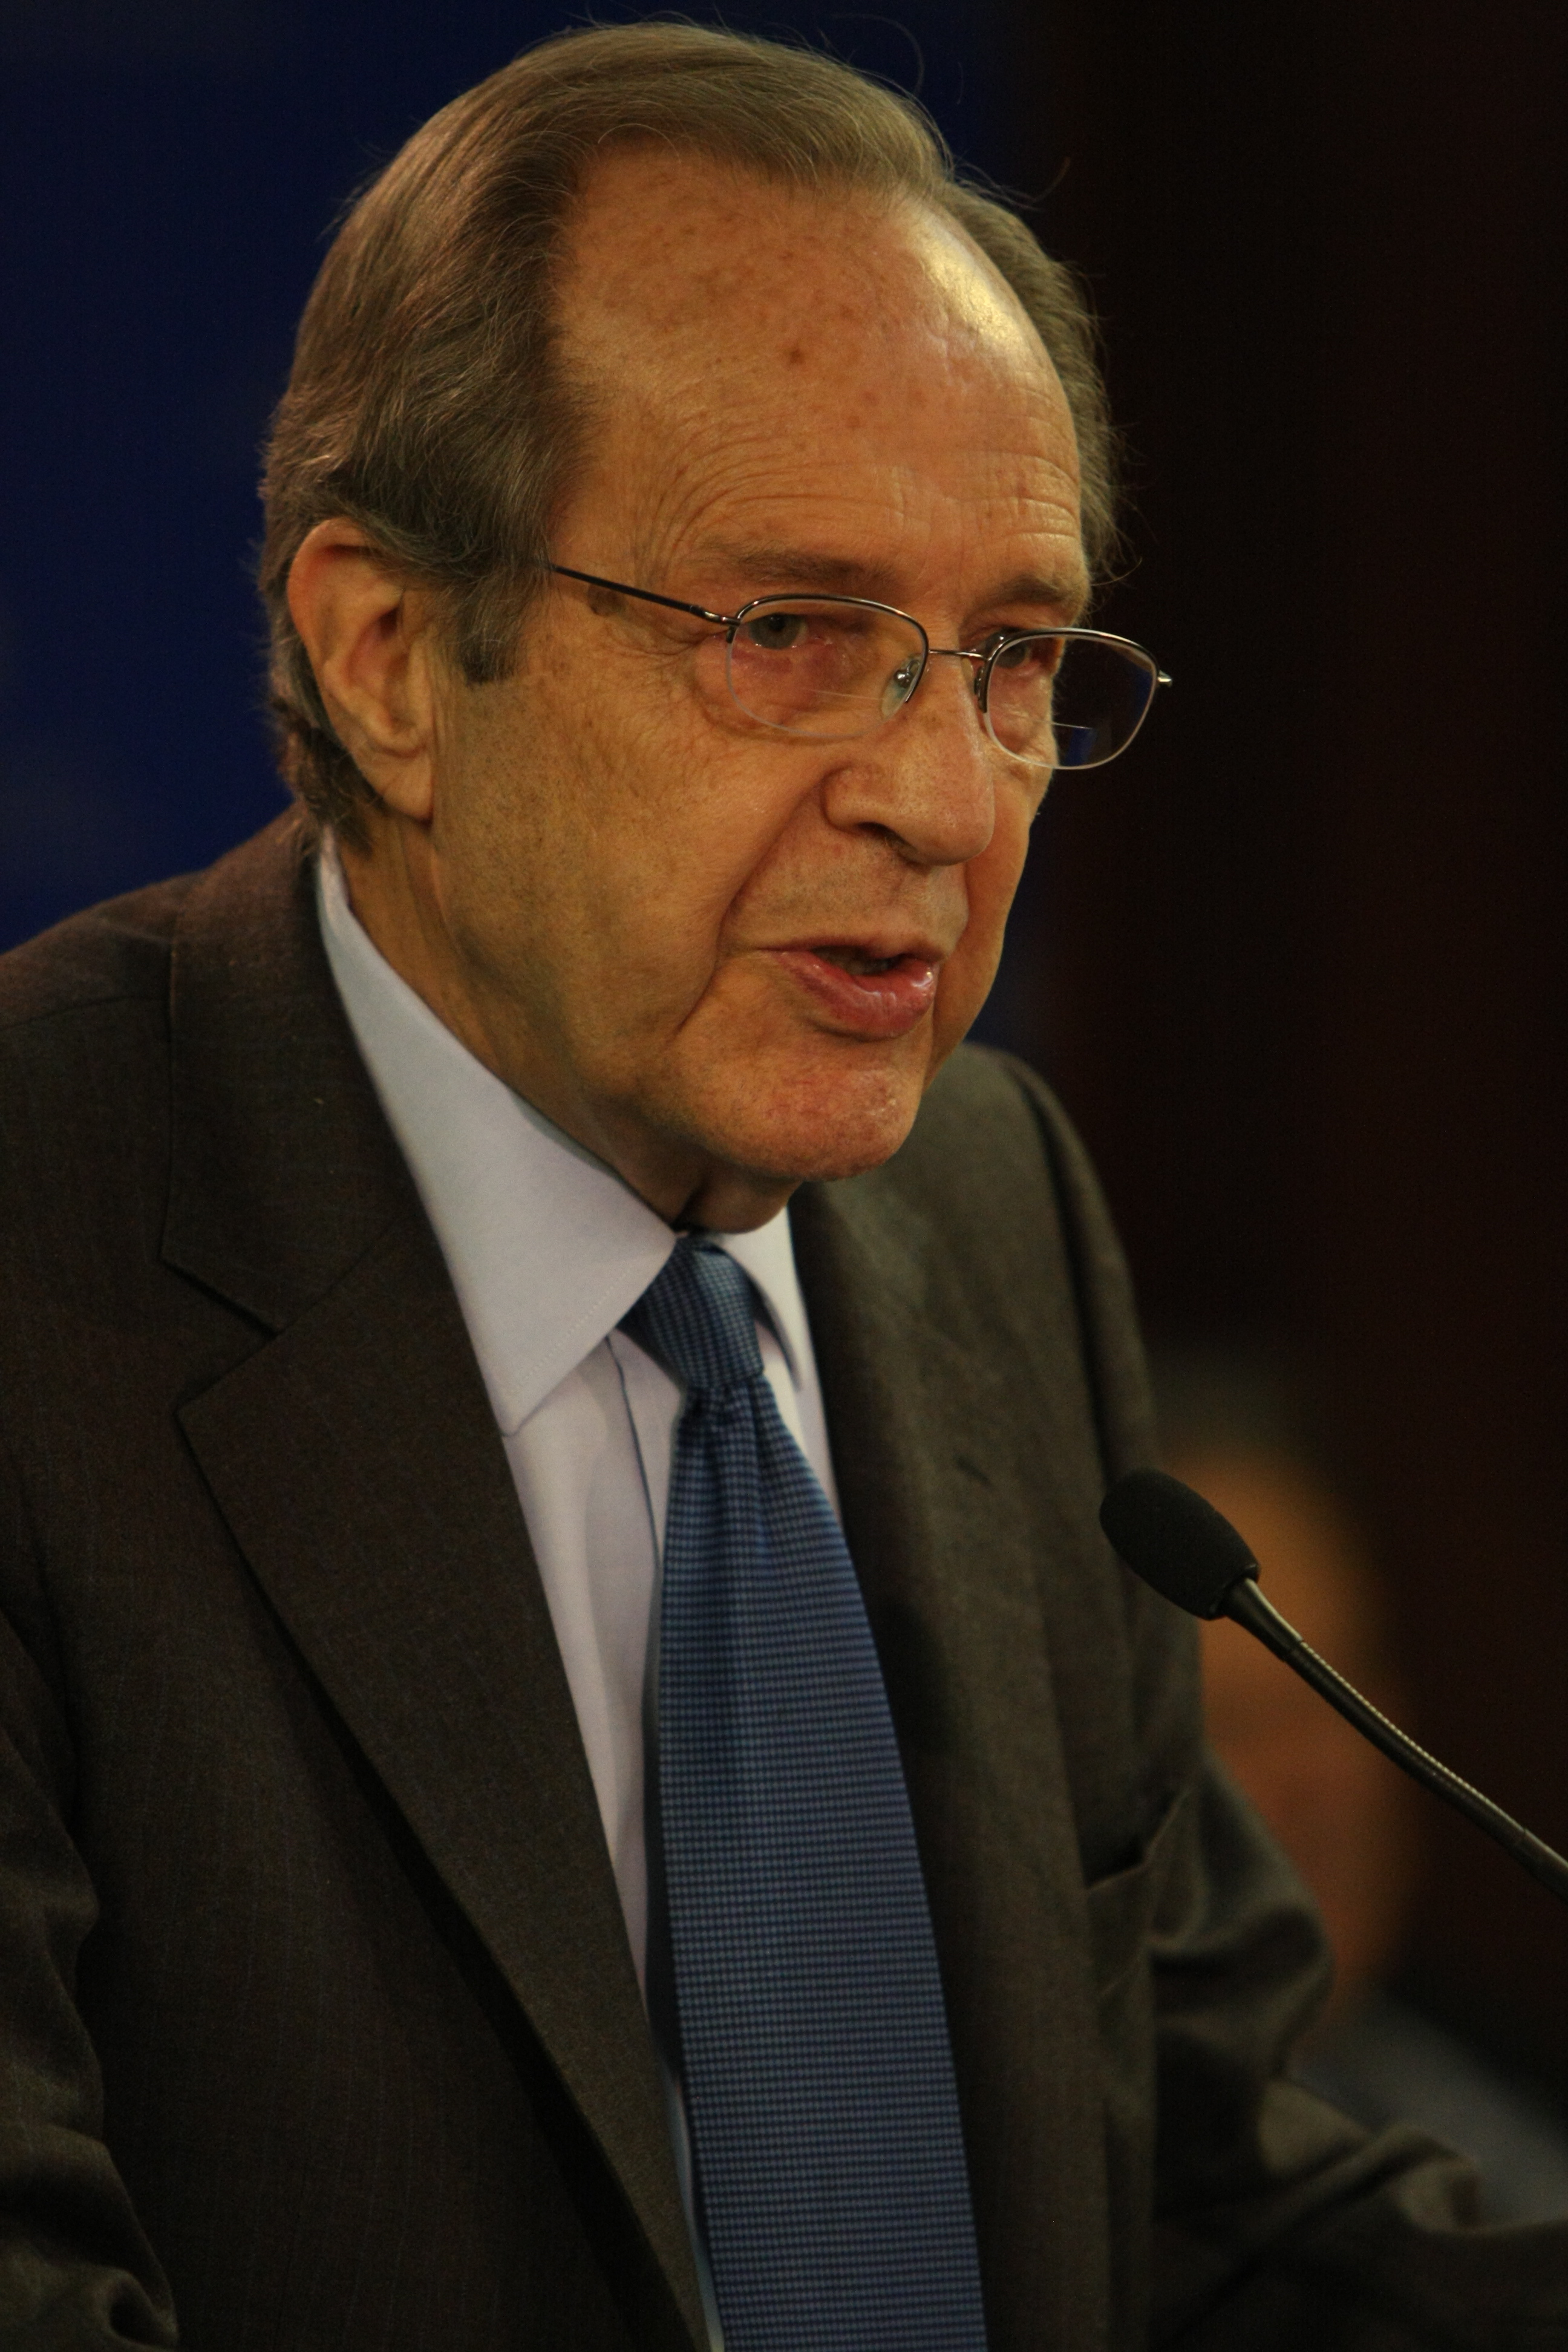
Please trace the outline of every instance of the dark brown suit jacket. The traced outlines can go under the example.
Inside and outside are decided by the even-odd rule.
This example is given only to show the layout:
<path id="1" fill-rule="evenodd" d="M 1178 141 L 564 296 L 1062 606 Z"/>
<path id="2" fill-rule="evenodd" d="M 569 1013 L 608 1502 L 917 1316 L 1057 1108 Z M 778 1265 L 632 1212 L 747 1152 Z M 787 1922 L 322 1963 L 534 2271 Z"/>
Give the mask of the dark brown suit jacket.
<path id="1" fill-rule="evenodd" d="M 198 2352 L 692 2351 L 700 2308 L 647 2033 L 569 1693 L 507 1466 L 443 1264 L 338 1009 L 315 928 L 302 835 L 289 819 L 211 871 L 78 919 L 0 966 L 0 2346 L 188 2345 Z M 1247 1813 L 1201 1771 L 1188 1630 L 1112 1562 L 1095 1528 L 1102 1484 L 1148 1444 L 1124 1272 L 1080 1153 L 1039 1084 L 995 1057 L 964 1054 L 942 1075 L 907 1147 L 878 1174 L 799 1195 L 795 1224 L 849 1535 L 882 1649 L 938 1924 L 995 2352 L 1099 2352 L 1173 2336 L 1198 2347 L 1568 2344 L 1568 2263 L 1561 2232 L 1480 2242 L 1445 2231 L 1451 2168 L 1414 2137 L 1370 2143 L 1300 2091 L 1266 2089 L 1321 1975 L 1316 1926 Z"/>

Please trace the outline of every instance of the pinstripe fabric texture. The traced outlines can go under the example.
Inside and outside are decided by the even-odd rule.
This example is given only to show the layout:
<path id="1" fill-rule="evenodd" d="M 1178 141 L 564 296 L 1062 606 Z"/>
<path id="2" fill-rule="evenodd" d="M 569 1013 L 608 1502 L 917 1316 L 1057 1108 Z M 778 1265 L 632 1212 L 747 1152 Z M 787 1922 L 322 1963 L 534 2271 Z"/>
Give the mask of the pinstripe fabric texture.
<path id="1" fill-rule="evenodd" d="M 749 1280 L 723 1251 L 687 1235 L 626 1327 L 678 1373 L 687 1390 L 672 1467 L 664 1560 L 658 1710 L 660 1814 L 681 2053 L 703 2220 L 728 2352 L 984 2352 L 984 2331 L 970 2197 L 936 1952 L 906 1790 L 879 1664 L 849 1553 L 821 1487 L 784 1425 L 762 1370 Z"/>

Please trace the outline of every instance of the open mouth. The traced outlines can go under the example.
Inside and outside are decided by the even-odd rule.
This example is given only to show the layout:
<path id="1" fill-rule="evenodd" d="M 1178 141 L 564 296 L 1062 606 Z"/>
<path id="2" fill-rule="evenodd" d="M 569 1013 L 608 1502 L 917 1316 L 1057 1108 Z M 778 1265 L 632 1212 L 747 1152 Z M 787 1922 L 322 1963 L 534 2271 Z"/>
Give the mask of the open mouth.
<path id="1" fill-rule="evenodd" d="M 910 959 L 897 956 L 879 958 L 868 955 L 853 948 L 824 945 L 813 950 L 818 957 L 856 977 L 876 976 L 890 971 Z"/>
<path id="2" fill-rule="evenodd" d="M 941 957 L 916 951 L 878 957 L 858 947 L 837 941 L 773 950 L 778 961 L 836 1030 L 867 1038 L 891 1038 L 906 1034 L 929 1012 L 935 1001 Z"/>

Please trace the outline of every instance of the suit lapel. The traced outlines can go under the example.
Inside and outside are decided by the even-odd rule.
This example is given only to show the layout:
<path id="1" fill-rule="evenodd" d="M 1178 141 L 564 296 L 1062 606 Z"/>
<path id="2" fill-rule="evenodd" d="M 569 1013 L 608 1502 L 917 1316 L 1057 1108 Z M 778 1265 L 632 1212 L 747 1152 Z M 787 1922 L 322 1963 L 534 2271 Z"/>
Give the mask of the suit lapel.
<path id="1" fill-rule="evenodd" d="M 700 2308 L 657 2071 L 574 1707 L 510 1475 L 446 1270 L 343 1021 L 321 949 L 299 837 L 283 826 L 206 877 L 190 901 L 174 953 L 175 1160 L 163 1254 L 170 1262 L 242 1307 L 275 1335 L 184 1407 L 181 1421 L 216 1502 L 280 1621 L 510 1988 L 622 2190 L 666 2288 L 665 2341 L 700 2335 Z"/>
<path id="2" fill-rule="evenodd" d="M 1102 2341 L 1107 2306 L 1106 2188 L 1098 2155 L 1104 2137 L 1082 1874 L 1052 1688 L 1041 1595 L 1040 1536 L 997 1443 L 1017 1412 L 995 1356 L 947 1311 L 932 1270 L 952 1255 L 952 1234 L 924 1229 L 890 1175 L 798 1194 L 793 1221 L 797 1257 L 819 1359 L 847 1529 L 877 1634 L 905 1760 L 942 1958 L 968 2147 L 993 2352 Z M 1044 1458 L 1068 1464 L 1082 1450 L 1081 1417 L 1047 1397 L 1032 1442 Z"/>

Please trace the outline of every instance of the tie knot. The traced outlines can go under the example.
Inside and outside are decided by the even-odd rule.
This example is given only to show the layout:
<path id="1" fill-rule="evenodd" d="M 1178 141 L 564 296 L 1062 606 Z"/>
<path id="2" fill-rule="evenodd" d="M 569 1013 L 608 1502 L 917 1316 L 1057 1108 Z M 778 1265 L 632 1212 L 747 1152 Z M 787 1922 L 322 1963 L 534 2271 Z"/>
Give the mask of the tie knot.
<path id="1" fill-rule="evenodd" d="M 622 1328 L 676 1372 L 689 1392 L 715 1397 L 752 1381 L 763 1370 L 750 1281 L 735 1261 L 713 1244 L 685 1234 L 658 1276 L 622 1320 Z"/>

